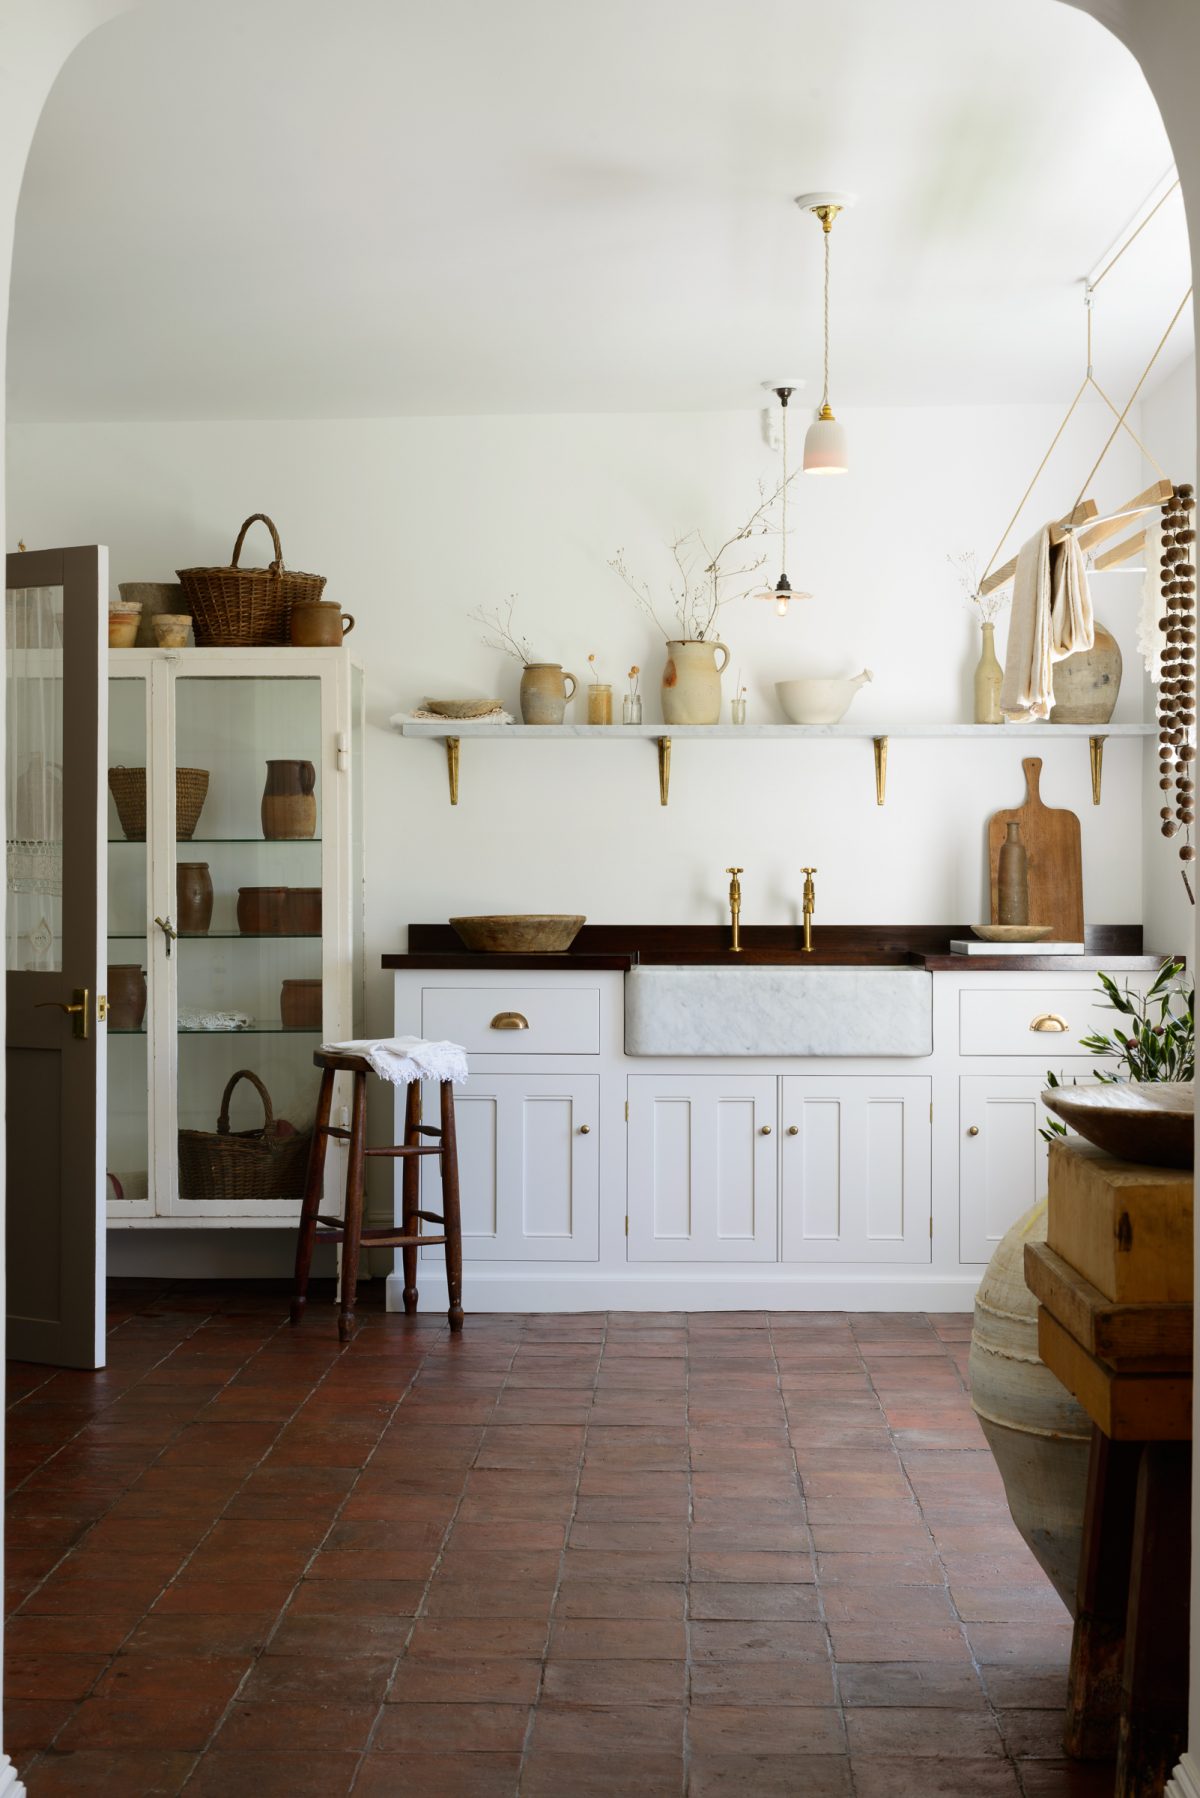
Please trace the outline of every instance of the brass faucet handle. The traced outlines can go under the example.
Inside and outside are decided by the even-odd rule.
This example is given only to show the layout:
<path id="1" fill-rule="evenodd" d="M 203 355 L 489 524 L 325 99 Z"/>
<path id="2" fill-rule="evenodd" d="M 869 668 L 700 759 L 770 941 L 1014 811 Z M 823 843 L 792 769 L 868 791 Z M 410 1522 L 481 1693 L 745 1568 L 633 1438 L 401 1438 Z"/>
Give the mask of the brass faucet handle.
<path id="1" fill-rule="evenodd" d="M 802 867 L 801 871 L 810 876 L 813 875 L 819 871 L 816 867 Z"/>
<path id="2" fill-rule="evenodd" d="M 730 874 L 736 876 L 745 871 L 744 868 L 738 867 L 727 867 L 725 871 Z"/>

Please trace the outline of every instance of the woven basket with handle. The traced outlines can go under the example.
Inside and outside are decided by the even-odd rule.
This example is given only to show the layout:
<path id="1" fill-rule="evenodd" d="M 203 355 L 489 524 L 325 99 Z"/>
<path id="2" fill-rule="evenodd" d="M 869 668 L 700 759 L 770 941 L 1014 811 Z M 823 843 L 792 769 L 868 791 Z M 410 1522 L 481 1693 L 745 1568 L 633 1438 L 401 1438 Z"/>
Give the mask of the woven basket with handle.
<path id="1" fill-rule="evenodd" d="M 193 619 L 197 647 L 228 647 L 276 646 L 288 644 L 291 609 L 299 600 L 318 601 L 326 583 L 326 577 L 284 569 L 281 541 L 273 521 L 264 514 L 254 514 L 244 522 L 238 534 L 229 567 L 195 567 L 176 570 Z M 238 563 L 246 533 L 253 522 L 263 522 L 271 533 L 275 557 L 267 568 L 240 568 Z"/>
<path id="2" fill-rule="evenodd" d="M 303 1198 L 312 1129 L 283 1134 L 281 1124 L 275 1119 L 266 1085 L 249 1069 L 235 1071 L 224 1088 L 216 1132 L 180 1129 L 178 1139 L 180 1197 L 185 1200 L 255 1201 Z M 235 1088 L 242 1079 L 251 1081 L 263 1102 L 264 1122 L 261 1128 L 240 1132 L 229 1131 L 230 1101 Z"/>

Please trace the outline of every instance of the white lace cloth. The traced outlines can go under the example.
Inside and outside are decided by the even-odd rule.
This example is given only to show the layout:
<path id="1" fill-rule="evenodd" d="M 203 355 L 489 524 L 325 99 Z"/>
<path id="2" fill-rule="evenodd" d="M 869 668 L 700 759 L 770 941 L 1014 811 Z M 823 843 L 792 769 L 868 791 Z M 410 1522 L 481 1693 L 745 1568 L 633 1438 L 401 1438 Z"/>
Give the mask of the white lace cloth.
<path id="1" fill-rule="evenodd" d="M 424 1079 L 461 1084 L 468 1078 L 468 1059 L 464 1048 L 450 1041 L 429 1041 L 412 1035 L 386 1039 L 368 1039 L 322 1044 L 323 1051 L 357 1055 L 367 1060 L 375 1073 L 392 1084 L 405 1085 Z"/>

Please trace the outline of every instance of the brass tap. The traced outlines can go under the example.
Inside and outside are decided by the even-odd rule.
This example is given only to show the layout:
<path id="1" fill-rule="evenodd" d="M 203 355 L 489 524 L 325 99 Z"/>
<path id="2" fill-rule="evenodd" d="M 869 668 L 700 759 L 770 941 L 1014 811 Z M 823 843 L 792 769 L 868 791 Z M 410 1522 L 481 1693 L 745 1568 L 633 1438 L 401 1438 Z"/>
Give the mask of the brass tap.
<path id="1" fill-rule="evenodd" d="M 803 871 L 806 877 L 803 892 L 803 929 L 804 933 L 803 952 L 812 952 L 812 919 L 815 909 L 815 889 L 812 876 L 819 870 L 812 867 L 804 867 Z"/>
<path id="2" fill-rule="evenodd" d="M 742 953 L 740 935 L 741 887 L 739 877 L 743 869 L 736 867 L 730 867 L 725 870 L 731 877 L 729 889 L 729 905 L 731 917 L 731 941 L 729 947 L 731 953 Z"/>

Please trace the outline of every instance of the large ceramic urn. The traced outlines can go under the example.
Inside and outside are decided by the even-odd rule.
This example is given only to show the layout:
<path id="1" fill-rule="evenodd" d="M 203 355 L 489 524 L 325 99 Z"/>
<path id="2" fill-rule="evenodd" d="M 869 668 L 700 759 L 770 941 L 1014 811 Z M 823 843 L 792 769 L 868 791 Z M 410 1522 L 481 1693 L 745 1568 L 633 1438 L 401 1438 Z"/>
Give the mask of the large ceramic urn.
<path id="1" fill-rule="evenodd" d="M 721 718 L 721 675 L 730 661 L 728 648 L 719 641 L 693 640 L 670 640 L 667 644 L 667 658 L 662 675 L 662 706 L 664 722 L 669 725 L 709 725 L 719 723 Z M 722 659 L 717 661 L 718 651 Z"/>
<path id="2" fill-rule="evenodd" d="M 969 1362 L 972 1402 L 1003 1479 L 1010 1512 L 1024 1540 L 1072 1613 L 1075 1608 L 1091 1428 L 1088 1416 L 1040 1359 L 1037 1342 L 1037 1301 L 1026 1285 L 1023 1271 L 1025 1243 L 1046 1241 L 1047 1207 L 1045 1199 L 1015 1223 L 998 1244 L 977 1293 Z"/>

